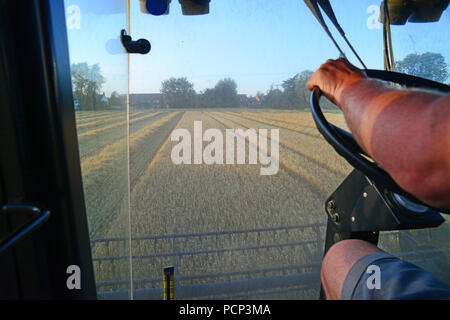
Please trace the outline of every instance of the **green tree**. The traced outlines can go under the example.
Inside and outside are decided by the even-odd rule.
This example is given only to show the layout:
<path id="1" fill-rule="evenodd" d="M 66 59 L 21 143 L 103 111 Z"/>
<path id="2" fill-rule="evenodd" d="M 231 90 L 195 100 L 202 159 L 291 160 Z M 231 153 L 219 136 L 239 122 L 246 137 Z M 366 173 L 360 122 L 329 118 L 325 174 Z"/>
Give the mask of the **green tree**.
<path id="1" fill-rule="evenodd" d="M 270 88 L 262 98 L 262 106 L 266 108 L 283 109 L 287 108 L 288 104 L 288 101 L 286 96 L 283 91 L 279 89 L 272 86 Z"/>
<path id="2" fill-rule="evenodd" d="M 439 53 L 434 53 L 429 52 L 421 54 L 410 54 L 406 56 L 403 60 L 396 62 L 396 71 L 416 76 L 421 77 L 440 82 L 445 82 L 449 75 L 446 64 L 445 59 L 443 55 Z"/>
<path id="3" fill-rule="evenodd" d="M 208 108 L 217 107 L 215 92 L 215 90 L 211 88 L 207 88 L 202 92 L 198 95 L 198 105 L 199 107 Z"/>
<path id="4" fill-rule="evenodd" d="M 184 77 L 180 78 L 173 78 L 173 77 L 169 79 L 162 82 L 161 92 L 163 95 L 166 106 L 170 108 L 191 108 L 195 106 L 196 98 L 196 93 L 193 87 L 193 84 Z"/>
<path id="5" fill-rule="evenodd" d="M 90 66 L 85 62 L 82 63 L 74 63 L 71 67 L 74 98 L 78 99 L 80 106 L 80 110 L 97 110 L 101 106 L 100 102 L 101 96 L 101 88 L 105 81 L 98 63 Z"/>
<path id="6" fill-rule="evenodd" d="M 199 107 L 216 108 L 222 108 L 239 107 L 239 98 L 237 92 L 237 84 L 233 79 L 229 78 L 225 78 L 217 82 L 214 88 L 208 88 L 199 94 L 197 98 L 198 104 Z"/>
<path id="7" fill-rule="evenodd" d="M 239 101 L 237 93 L 237 84 L 232 78 L 226 78 L 221 80 L 215 85 L 214 89 L 215 101 L 215 105 L 218 107 L 239 107 Z"/>
<path id="8" fill-rule="evenodd" d="M 290 109 L 295 108 L 298 104 L 298 98 L 296 92 L 296 76 L 293 77 L 286 80 L 282 82 L 283 93 L 285 97 L 286 105 L 286 107 Z"/>
<path id="9" fill-rule="evenodd" d="M 309 104 L 309 97 L 310 93 L 306 88 L 306 84 L 310 77 L 312 76 L 313 72 L 308 70 L 305 70 L 284 81 L 283 81 L 282 85 L 285 104 L 283 108 L 296 109 L 305 109 Z"/>
<path id="10" fill-rule="evenodd" d="M 310 94 L 309 90 L 306 89 L 306 84 L 307 82 L 313 74 L 313 71 L 307 70 L 305 70 L 298 74 L 295 79 L 295 95 L 297 100 L 297 104 L 298 108 L 303 109 L 307 109 L 309 106 Z"/>

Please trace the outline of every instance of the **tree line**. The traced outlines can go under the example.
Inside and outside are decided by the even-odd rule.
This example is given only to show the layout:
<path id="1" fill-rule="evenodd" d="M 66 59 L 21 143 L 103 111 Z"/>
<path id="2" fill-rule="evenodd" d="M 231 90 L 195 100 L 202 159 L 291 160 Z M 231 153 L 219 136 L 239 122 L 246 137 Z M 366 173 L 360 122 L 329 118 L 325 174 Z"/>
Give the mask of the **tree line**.
<path id="1" fill-rule="evenodd" d="M 165 107 L 172 108 L 191 108 L 196 107 L 203 108 L 207 107 L 212 108 L 235 107 L 245 106 L 245 102 L 239 101 L 236 82 L 232 79 L 228 78 L 219 81 L 214 88 L 209 88 L 199 93 L 195 92 L 193 83 L 190 82 L 185 78 L 170 78 L 162 83 L 161 92 L 163 94 Z M 255 98 L 258 102 L 257 107 L 279 109 L 309 109 L 310 92 L 306 88 L 306 83 L 314 72 L 309 70 L 305 70 L 283 81 L 280 85 L 274 86 L 272 85 L 268 91 L 264 92 L 258 92 L 255 97 L 247 97 L 247 101 Z M 396 61 L 396 71 L 429 79 L 443 83 L 448 79 L 449 75 L 444 56 L 439 53 L 432 53 L 429 52 L 421 54 L 409 54 L 402 60 Z M 324 98 L 321 104 L 322 108 L 327 109 L 336 109 L 337 107 Z"/>
<path id="2" fill-rule="evenodd" d="M 273 85 L 265 92 L 259 92 L 254 96 L 239 95 L 236 81 L 230 78 L 220 79 L 213 88 L 208 88 L 197 93 L 194 88 L 194 84 L 185 77 L 176 78 L 172 77 L 162 82 L 160 92 L 162 96 L 162 107 L 169 108 L 224 108 L 245 107 L 251 105 L 255 107 L 281 109 L 307 109 L 309 105 L 310 93 L 306 88 L 306 83 L 314 72 L 309 70 L 305 70 L 285 80 L 279 85 Z M 74 96 L 81 110 L 99 110 L 111 108 L 115 106 L 124 107 L 126 102 L 126 95 L 113 92 L 108 99 L 101 90 L 105 80 L 97 63 L 91 66 L 85 63 L 72 64 L 72 79 Z M 402 60 L 396 62 L 396 71 L 430 79 L 443 83 L 449 78 L 446 61 L 442 54 L 428 52 L 423 54 L 409 54 Z M 323 98 L 322 107 L 328 109 L 336 107 L 330 102 Z"/>
<path id="3" fill-rule="evenodd" d="M 236 81 L 230 78 L 220 79 L 213 88 L 208 88 L 198 93 L 194 89 L 194 84 L 185 77 L 168 79 L 162 82 L 161 91 L 163 98 L 163 106 L 166 108 L 228 108 L 252 106 L 262 108 L 285 109 L 305 109 L 309 108 L 310 93 L 306 88 L 306 83 L 313 73 L 312 71 L 306 70 L 285 80 L 278 86 L 271 86 L 269 90 L 265 92 L 259 92 L 254 96 L 239 95 L 237 89 Z M 325 101 L 323 107 L 333 108 L 332 104 Z"/>
<path id="4" fill-rule="evenodd" d="M 239 107 L 239 99 L 236 82 L 230 78 L 226 78 L 218 81 L 214 88 L 208 88 L 198 94 L 194 89 L 194 86 L 192 82 L 188 81 L 186 77 L 176 78 L 173 77 L 162 82 L 161 89 L 160 91 L 163 95 L 163 103 L 165 107 L 172 108 L 216 108 L 228 108 Z"/>

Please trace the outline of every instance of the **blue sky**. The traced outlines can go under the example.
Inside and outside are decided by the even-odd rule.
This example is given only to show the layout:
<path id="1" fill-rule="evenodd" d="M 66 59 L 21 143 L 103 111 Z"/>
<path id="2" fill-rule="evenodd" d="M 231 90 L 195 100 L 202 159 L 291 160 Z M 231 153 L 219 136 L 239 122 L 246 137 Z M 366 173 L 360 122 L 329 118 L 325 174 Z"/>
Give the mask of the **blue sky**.
<path id="1" fill-rule="evenodd" d="M 237 82 L 239 92 L 254 95 L 258 91 L 265 92 L 273 85 L 279 85 L 284 80 L 304 70 L 314 70 L 329 58 L 338 58 L 338 52 L 302 0 L 279 0 L 275 1 L 253 0 L 211 0 L 209 15 L 195 16 L 183 16 L 178 0 L 171 0 L 170 14 L 158 17 L 141 13 L 138 0 L 131 0 L 130 21 L 132 39 L 145 38 L 152 43 L 152 51 L 146 55 L 130 55 L 130 92 L 136 93 L 159 92 L 162 81 L 171 77 L 187 77 L 198 91 L 214 86 L 217 81 L 229 76 Z M 99 63 L 106 79 L 103 89 L 108 94 L 113 91 L 126 92 L 126 55 L 122 53 L 118 41 L 119 30 L 126 27 L 126 0 L 66 0 L 70 54 L 72 62 Z M 374 12 L 367 9 L 379 7 L 381 0 L 333 0 L 332 4 L 338 19 L 353 45 L 369 68 L 383 69 L 382 42 L 382 32 L 373 22 Z M 409 23 L 405 26 L 392 26 L 395 59 L 401 59 L 410 53 L 438 52 L 444 55 L 450 65 L 450 9 L 447 9 L 438 23 L 417 24 Z M 329 27 L 354 65 L 360 66 L 330 23 Z M 74 11 L 73 4 L 79 8 L 79 15 Z"/>

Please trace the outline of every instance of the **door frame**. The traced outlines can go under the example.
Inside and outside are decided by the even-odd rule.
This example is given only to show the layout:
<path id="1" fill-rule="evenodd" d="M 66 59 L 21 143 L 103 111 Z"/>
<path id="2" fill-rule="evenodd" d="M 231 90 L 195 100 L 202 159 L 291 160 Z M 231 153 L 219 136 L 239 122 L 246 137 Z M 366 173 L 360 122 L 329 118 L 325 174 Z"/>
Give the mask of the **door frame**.
<path id="1" fill-rule="evenodd" d="M 24 234 L 0 255 L 0 298 L 7 299 L 97 299 L 82 181 L 76 129 L 64 4 L 64 0 L 32 0 L 20 1 L 0 0 L 0 143 L 1 147 L 0 162 L 0 240 L 28 222 L 29 213 L 19 210 L 13 212 L 3 205 L 35 208 L 49 213 L 49 218 L 30 234 Z M 73 275 L 68 266 L 79 266 L 80 288 L 69 288 L 67 281 Z"/>

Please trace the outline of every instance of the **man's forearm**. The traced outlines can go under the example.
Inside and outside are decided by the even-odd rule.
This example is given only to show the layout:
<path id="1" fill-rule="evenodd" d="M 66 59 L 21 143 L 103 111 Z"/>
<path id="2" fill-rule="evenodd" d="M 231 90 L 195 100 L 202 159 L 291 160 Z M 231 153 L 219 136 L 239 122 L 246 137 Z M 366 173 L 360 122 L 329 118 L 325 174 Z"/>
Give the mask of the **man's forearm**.
<path id="1" fill-rule="evenodd" d="M 401 187 L 432 205 L 450 207 L 450 97 L 424 91 L 400 90 L 388 86 L 376 80 L 364 79 L 353 84 L 343 90 L 340 96 L 340 104 L 345 116 L 348 125 L 360 146 L 374 159 L 386 169 Z"/>

